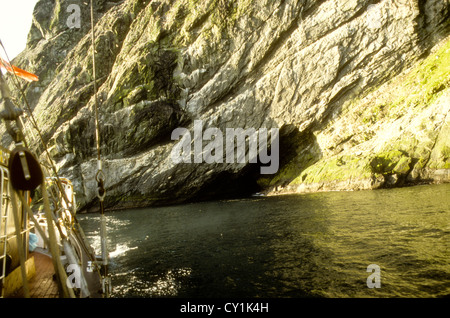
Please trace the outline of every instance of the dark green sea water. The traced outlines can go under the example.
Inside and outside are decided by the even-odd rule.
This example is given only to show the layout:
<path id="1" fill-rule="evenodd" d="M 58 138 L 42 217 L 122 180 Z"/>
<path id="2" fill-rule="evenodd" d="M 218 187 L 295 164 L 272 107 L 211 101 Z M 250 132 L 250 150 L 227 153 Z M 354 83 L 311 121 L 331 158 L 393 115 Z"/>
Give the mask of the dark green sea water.
<path id="1" fill-rule="evenodd" d="M 450 184 L 444 184 L 371 191 L 319 193 L 199 203 L 168 207 L 121 211 L 107 213 L 108 244 L 111 260 L 110 269 L 113 287 L 113 297 L 275 297 L 450 297 Z M 99 215 L 78 215 L 88 237 L 99 254 Z M 368 288 L 367 279 L 372 273 L 366 269 L 371 264 L 378 265 L 381 271 L 379 276 L 380 288 Z"/>

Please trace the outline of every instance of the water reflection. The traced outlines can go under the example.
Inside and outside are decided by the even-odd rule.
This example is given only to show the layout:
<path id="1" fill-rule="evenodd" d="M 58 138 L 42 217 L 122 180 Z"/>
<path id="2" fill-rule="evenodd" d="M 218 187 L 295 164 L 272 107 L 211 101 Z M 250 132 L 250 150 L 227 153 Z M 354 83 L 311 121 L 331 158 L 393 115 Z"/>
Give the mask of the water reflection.
<path id="1" fill-rule="evenodd" d="M 183 279 L 189 277 L 192 271 L 190 268 L 184 268 L 169 270 L 165 273 L 158 275 L 151 275 L 144 279 L 147 273 L 138 268 L 128 272 L 116 274 L 115 277 L 116 280 L 125 282 L 115 287 L 115 295 L 132 295 L 135 297 L 174 297 L 178 295 L 183 283 L 184 283 Z"/>
<path id="2" fill-rule="evenodd" d="M 380 297 L 429 297 L 450 295 L 450 276 L 448 244 L 450 240 L 450 185 L 441 185 L 374 191 L 323 193 L 192 204 L 180 206 L 116 212 L 108 214 L 108 242 L 113 255 L 111 265 L 115 297 Z M 381 289 L 368 289 L 366 282 L 368 276 L 367 267 L 370 263 L 381 266 Z M 81 220 L 88 236 L 98 235 L 98 216 L 82 216 Z"/>

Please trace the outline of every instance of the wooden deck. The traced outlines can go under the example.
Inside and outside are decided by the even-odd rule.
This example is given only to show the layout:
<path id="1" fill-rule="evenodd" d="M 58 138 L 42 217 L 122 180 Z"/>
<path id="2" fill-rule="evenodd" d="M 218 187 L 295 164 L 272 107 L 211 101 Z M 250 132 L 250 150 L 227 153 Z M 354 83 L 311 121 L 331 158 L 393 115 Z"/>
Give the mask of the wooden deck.
<path id="1" fill-rule="evenodd" d="M 32 298 L 59 298 L 58 288 L 57 284 L 54 278 L 55 273 L 52 260 L 49 256 L 38 252 L 30 252 L 30 258 L 33 257 L 35 266 L 35 275 L 28 281 L 30 296 Z M 12 295 L 8 296 L 10 298 L 23 298 L 24 296 L 23 287 L 14 292 Z"/>

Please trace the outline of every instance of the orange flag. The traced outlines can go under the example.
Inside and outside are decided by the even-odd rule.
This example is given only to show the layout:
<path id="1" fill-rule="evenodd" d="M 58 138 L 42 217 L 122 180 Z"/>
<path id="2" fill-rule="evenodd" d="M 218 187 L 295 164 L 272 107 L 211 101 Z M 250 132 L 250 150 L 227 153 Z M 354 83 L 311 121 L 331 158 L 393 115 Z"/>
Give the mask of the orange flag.
<path id="1" fill-rule="evenodd" d="M 39 80 L 38 76 L 34 74 L 30 73 L 15 66 L 10 64 L 1 58 L 0 59 L 0 69 L 3 69 L 13 74 L 14 73 L 18 76 L 28 81 L 28 82 L 37 81 Z"/>

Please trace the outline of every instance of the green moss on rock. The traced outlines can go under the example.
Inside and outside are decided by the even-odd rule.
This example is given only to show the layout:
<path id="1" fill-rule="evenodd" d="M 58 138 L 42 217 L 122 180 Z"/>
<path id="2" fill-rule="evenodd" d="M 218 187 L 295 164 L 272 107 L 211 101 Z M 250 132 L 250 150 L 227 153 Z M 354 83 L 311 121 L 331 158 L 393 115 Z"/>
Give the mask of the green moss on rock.
<path id="1" fill-rule="evenodd" d="M 398 150 L 392 150 L 394 151 L 389 151 L 381 153 L 375 156 L 370 162 L 370 166 L 373 173 L 386 174 L 394 173 L 398 170 L 403 172 L 405 169 L 409 170 L 409 164 L 412 159 L 404 155 L 404 153 Z"/>
<path id="2" fill-rule="evenodd" d="M 368 166 L 367 159 L 349 155 L 347 156 L 337 156 L 327 159 L 323 159 L 314 165 L 304 170 L 290 185 L 308 184 L 325 182 L 329 182 L 349 180 L 360 180 L 370 178 L 372 174 L 372 172 Z"/>

